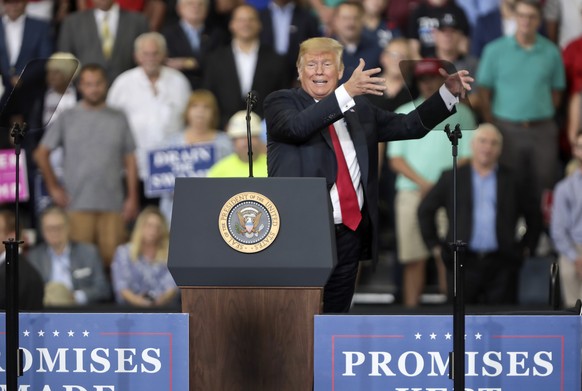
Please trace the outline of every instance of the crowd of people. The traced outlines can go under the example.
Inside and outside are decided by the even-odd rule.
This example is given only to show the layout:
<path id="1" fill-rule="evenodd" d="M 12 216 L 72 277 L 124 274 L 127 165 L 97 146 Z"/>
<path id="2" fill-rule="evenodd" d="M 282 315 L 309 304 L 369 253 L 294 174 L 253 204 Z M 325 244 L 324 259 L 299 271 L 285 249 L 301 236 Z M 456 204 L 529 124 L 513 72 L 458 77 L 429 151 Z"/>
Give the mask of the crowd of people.
<path id="1" fill-rule="evenodd" d="M 468 244 L 467 259 L 471 264 L 471 304 L 517 304 L 517 276 L 524 259 L 539 252 L 538 241 L 548 239 L 560 260 L 564 283 L 564 305 L 573 305 L 582 295 L 582 197 L 580 178 L 582 115 L 582 1 L 554 0 L 174 0 L 3 0 L 0 9 L 1 125 L 26 122 L 31 130 L 23 142 L 30 198 L 24 205 L 24 227 L 36 232 L 37 243 L 29 243 L 23 261 L 32 267 L 26 278 L 45 281 L 44 305 L 85 304 L 114 301 L 135 306 L 168 305 L 179 296 L 167 269 L 168 233 L 172 210 L 172 191 L 150 195 L 151 152 L 158 149 L 211 145 L 213 165 L 204 172 L 215 177 L 244 176 L 248 163 L 245 112 L 249 90 L 258 96 L 251 122 L 255 176 L 288 176 L 291 168 L 268 149 L 280 151 L 286 129 L 272 107 L 287 110 L 267 98 L 275 91 L 306 87 L 308 72 L 299 44 L 314 37 L 331 37 L 342 46 L 338 86 L 347 85 L 364 69 L 379 69 L 380 90 L 357 92 L 356 104 L 406 114 L 428 101 L 455 70 L 467 70 L 475 82 L 445 123 L 462 125 L 459 159 L 467 192 L 460 195 L 462 237 Z M 374 242 L 373 254 L 382 249 L 393 249 L 402 267 L 402 303 L 409 307 L 418 307 L 425 284 L 427 263 L 435 261 L 440 292 L 451 294 L 451 268 L 447 237 L 450 214 L 450 143 L 442 132 L 434 131 L 418 140 L 395 141 L 391 135 L 379 140 L 375 168 L 368 172 L 378 177 L 378 184 L 359 193 L 360 207 L 369 210 L 370 196 L 379 207 L 379 216 L 371 216 L 371 229 L 389 231 Z M 25 78 L 37 59 L 44 59 L 41 80 Z M 13 149 L 13 140 L 3 128 L 0 140 L 1 149 Z M 12 232 L 12 217 L 0 215 L 5 234 Z M 444 124 L 420 117 L 421 124 L 442 131 Z M 314 86 L 306 91 L 317 101 L 326 99 Z M 496 291 L 482 287 L 484 281 L 498 281 Z M 343 312 L 347 305 L 342 302 L 328 312 Z M 299 113 L 289 121 L 300 121 Z"/>

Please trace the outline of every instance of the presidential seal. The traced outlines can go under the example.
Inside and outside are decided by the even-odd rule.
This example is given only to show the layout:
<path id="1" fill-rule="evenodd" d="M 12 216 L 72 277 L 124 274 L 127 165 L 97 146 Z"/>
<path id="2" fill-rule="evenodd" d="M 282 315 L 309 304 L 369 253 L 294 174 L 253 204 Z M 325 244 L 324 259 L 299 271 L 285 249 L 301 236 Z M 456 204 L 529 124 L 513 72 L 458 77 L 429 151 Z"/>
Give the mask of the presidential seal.
<path id="1" fill-rule="evenodd" d="M 244 192 L 235 195 L 228 200 L 221 209 L 218 222 L 221 235 L 224 241 L 231 247 L 239 252 L 248 253 L 255 253 L 263 250 L 272 244 L 278 234 L 280 225 L 278 210 L 271 200 L 261 194 L 253 192 Z"/>

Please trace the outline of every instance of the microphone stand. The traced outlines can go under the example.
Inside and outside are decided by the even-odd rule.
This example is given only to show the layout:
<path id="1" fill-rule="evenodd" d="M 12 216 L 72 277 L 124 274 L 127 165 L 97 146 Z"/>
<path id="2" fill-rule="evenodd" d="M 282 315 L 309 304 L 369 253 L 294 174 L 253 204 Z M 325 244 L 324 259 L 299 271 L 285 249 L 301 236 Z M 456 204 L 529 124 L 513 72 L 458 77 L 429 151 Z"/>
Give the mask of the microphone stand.
<path id="1" fill-rule="evenodd" d="M 19 184 L 20 178 L 19 167 L 21 144 L 26 132 L 26 124 L 18 125 L 20 124 L 14 123 L 9 133 L 13 137 L 15 148 L 16 165 L 15 192 L 15 239 L 11 238 L 3 242 L 6 249 L 6 319 L 6 381 L 7 391 L 17 391 L 18 387 L 18 383 L 17 378 L 23 374 L 23 353 L 19 346 L 19 258 L 18 247 L 24 242 L 19 240 L 19 195 L 20 188 Z"/>
<path id="2" fill-rule="evenodd" d="M 248 157 L 249 173 L 249 177 L 252 178 L 253 176 L 253 160 L 252 141 L 250 120 L 251 120 L 250 114 L 257 101 L 256 93 L 254 91 L 250 91 L 247 96 L 246 103 L 247 103 L 246 108 L 246 118 L 245 116 L 246 121 L 247 139 Z"/>
<path id="3" fill-rule="evenodd" d="M 453 131 L 449 130 L 451 125 L 447 124 L 444 130 L 452 145 L 453 169 L 453 219 L 452 224 L 453 240 L 449 245 L 453 252 L 453 271 L 454 275 L 453 290 L 453 352 L 449 352 L 449 378 L 454 381 L 454 391 L 465 391 L 465 315 L 464 292 L 464 266 L 459 253 L 466 248 L 466 243 L 457 239 L 457 169 L 458 141 L 462 136 L 460 125 L 456 125 Z"/>

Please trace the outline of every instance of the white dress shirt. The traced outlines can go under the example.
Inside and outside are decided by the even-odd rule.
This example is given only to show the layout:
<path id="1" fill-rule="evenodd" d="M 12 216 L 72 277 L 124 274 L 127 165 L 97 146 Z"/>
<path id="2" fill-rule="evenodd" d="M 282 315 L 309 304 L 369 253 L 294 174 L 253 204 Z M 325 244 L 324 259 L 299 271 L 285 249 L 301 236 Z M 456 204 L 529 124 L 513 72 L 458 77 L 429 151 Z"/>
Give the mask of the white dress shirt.
<path id="1" fill-rule="evenodd" d="M 343 152 L 357 196 L 360 209 L 363 207 L 364 200 L 363 187 L 361 181 L 361 173 L 354 145 L 349 134 L 345 120 L 342 118 L 333 124 L 339 139 Z M 355 106 L 355 102 L 346 91 L 343 84 L 335 90 L 336 99 L 343 114 L 344 113 Z M 339 224 L 343 222 L 339 200 L 339 196 L 335 182 L 330 191 L 330 197 L 332 202 L 334 223 Z M 459 99 L 456 97 L 443 85 L 439 90 L 440 95 L 449 111 L 451 111 Z"/>
<path id="2" fill-rule="evenodd" d="M 246 97 L 249 91 L 251 91 L 258 59 L 259 44 L 258 40 L 249 52 L 243 52 L 236 44 L 233 40 L 232 47 L 236 68 L 241 90 L 242 98 Z"/>
<path id="3" fill-rule="evenodd" d="M 23 38 L 25 21 L 26 15 L 22 15 L 14 21 L 9 18 L 8 16 L 4 15 L 2 20 L 4 27 L 5 38 L 7 50 L 9 54 L 9 62 L 11 66 L 15 64 L 18 58 L 22 44 Z"/>
<path id="4" fill-rule="evenodd" d="M 94 9 L 94 13 L 98 30 L 99 37 L 101 34 L 101 27 L 106 16 L 108 18 L 107 20 L 110 33 L 114 43 L 118 27 L 120 8 L 118 4 L 114 3 L 108 11 L 104 11 L 99 9 Z"/>

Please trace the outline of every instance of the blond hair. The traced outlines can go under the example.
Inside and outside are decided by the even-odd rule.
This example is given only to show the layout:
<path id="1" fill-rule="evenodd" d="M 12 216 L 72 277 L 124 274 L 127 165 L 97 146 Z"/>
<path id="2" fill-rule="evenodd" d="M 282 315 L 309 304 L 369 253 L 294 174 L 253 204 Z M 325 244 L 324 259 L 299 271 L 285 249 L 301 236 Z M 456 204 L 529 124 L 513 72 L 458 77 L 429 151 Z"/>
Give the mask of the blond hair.
<path id="1" fill-rule="evenodd" d="M 303 58 L 306 54 L 333 53 L 336 57 L 336 63 L 340 72 L 345 68 L 342 60 L 343 46 L 335 39 L 324 37 L 317 37 L 306 40 L 301 43 L 297 61 L 296 64 L 298 71 L 303 67 Z"/>
<path id="2" fill-rule="evenodd" d="M 188 112 L 191 107 L 199 104 L 203 104 L 208 105 L 211 109 L 212 113 L 210 123 L 208 124 L 209 128 L 215 130 L 218 128 L 219 120 L 219 109 L 216 97 L 211 91 L 204 89 L 197 89 L 192 92 L 189 98 L 186 108 L 184 112 L 184 120 L 187 124 L 188 116 Z"/>
<path id="3" fill-rule="evenodd" d="M 159 218 L 161 225 L 161 236 L 157 244 L 157 249 L 154 261 L 154 263 L 167 263 L 169 246 L 169 228 L 166 219 L 157 207 L 153 206 L 146 206 L 139 215 L 136 221 L 135 226 L 132 232 L 130 240 L 130 257 L 133 262 L 137 261 L 141 253 L 142 247 L 143 228 L 148 217 L 155 216 Z"/>

